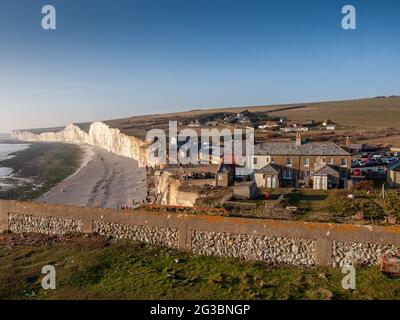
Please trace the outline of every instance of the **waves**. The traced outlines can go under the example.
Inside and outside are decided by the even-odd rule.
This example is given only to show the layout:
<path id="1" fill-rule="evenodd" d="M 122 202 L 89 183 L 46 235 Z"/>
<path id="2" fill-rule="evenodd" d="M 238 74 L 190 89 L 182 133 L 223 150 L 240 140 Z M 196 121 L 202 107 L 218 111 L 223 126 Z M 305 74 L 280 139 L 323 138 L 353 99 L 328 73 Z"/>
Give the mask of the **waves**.
<path id="1" fill-rule="evenodd" d="M 20 151 L 27 149 L 30 145 L 28 144 L 0 144 L 0 179 L 4 179 L 10 177 L 14 171 L 10 168 L 4 167 L 1 166 L 1 161 L 13 158 L 14 157 L 14 153 Z M 1 184 L 5 184 L 1 181 L 0 182 Z"/>

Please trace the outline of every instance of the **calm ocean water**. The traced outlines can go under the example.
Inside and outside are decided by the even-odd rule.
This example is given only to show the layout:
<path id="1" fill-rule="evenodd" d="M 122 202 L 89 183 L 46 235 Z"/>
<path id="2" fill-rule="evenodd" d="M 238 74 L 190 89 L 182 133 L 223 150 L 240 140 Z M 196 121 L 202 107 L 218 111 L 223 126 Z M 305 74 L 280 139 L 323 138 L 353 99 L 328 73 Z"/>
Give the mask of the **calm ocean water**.
<path id="1" fill-rule="evenodd" d="M 0 161 L 14 157 L 11 154 L 15 152 L 24 150 L 30 146 L 29 144 L 4 144 L 0 143 Z M 0 166 L 0 179 L 2 178 L 6 178 L 12 174 L 12 169 Z"/>

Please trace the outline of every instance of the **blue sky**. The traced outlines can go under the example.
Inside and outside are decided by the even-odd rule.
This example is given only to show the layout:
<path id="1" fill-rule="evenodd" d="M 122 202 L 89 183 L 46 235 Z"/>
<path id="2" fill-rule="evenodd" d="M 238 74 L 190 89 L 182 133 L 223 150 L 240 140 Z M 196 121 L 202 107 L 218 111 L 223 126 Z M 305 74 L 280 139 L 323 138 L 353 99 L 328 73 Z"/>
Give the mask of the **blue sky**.
<path id="1" fill-rule="evenodd" d="M 324 0 L 287 1 L 249 0 L 51 0 L 0 0 L 0 132 L 7 132 L 16 128 L 43 127 L 145 114 L 170 112 L 187 109 L 330 100 L 399 94 L 400 54 L 400 1 L 352 0 L 346 1 Z M 44 31 L 41 27 L 41 7 L 47 4 L 55 5 L 57 12 L 57 31 Z M 357 30 L 342 30 L 341 25 L 341 8 L 346 4 L 353 4 L 357 11 Z"/>

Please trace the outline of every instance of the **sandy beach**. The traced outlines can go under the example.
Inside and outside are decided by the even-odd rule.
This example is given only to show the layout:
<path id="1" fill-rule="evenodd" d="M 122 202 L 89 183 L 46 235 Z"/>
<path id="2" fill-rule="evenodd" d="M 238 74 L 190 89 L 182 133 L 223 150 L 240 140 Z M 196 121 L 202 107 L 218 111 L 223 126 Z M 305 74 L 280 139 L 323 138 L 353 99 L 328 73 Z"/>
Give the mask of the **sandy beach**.
<path id="1" fill-rule="evenodd" d="M 146 196 L 146 174 L 145 169 L 139 167 L 136 160 L 116 155 L 99 148 L 88 146 L 81 146 L 84 150 L 84 154 L 80 168 L 72 175 L 54 187 L 44 195 L 37 199 L 37 201 L 55 204 L 64 204 L 80 206 L 85 206 L 109 208 L 116 208 L 122 205 L 132 205 L 133 201 L 142 201 Z"/>

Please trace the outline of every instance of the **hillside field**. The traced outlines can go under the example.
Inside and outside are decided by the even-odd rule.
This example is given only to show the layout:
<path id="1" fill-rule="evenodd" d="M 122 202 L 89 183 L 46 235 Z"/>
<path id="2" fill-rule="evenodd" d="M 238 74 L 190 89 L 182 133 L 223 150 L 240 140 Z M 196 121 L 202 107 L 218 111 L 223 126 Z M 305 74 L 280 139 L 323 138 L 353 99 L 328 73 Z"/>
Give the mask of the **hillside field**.
<path id="1" fill-rule="evenodd" d="M 163 247 L 154 246 L 93 236 L 66 235 L 59 236 L 0 234 L 0 299 L 25 299 L 29 300 L 46 299 L 211 299 L 271 299 L 275 300 L 344 299 L 400 299 L 400 279 L 393 279 L 381 273 L 378 267 L 358 267 L 356 277 L 356 290 L 343 290 L 341 283 L 344 276 L 339 268 L 307 268 L 284 266 L 269 266 L 261 262 L 237 260 L 237 259 L 196 256 Z M 43 290 L 41 286 L 42 275 L 41 268 L 46 265 L 54 265 L 56 269 L 56 290 Z"/>

